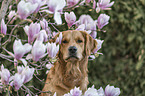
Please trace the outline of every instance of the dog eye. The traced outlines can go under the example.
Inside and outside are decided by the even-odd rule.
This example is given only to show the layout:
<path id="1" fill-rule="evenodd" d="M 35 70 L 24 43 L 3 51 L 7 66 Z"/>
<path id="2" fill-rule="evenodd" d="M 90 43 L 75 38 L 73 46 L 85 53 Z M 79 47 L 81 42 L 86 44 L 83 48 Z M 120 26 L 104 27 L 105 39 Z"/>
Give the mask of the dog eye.
<path id="1" fill-rule="evenodd" d="M 69 43 L 65 40 L 61 41 L 64 43 Z"/>
<path id="2" fill-rule="evenodd" d="M 82 43 L 84 41 L 81 40 L 77 40 L 77 43 Z"/>

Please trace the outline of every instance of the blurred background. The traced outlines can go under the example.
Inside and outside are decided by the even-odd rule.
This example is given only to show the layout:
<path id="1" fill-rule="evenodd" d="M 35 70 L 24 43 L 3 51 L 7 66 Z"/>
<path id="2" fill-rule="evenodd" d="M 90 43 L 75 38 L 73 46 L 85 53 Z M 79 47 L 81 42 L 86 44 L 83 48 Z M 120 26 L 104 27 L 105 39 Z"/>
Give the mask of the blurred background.
<path id="1" fill-rule="evenodd" d="M 102 86 L 104 88 L 109 84 L 112 86 L 119 87 L 121 90 L 121 95 L 119 96 L 145 96 L 145 0 L 114 0 L 116 3 L 112 6 L 112 10 L 110 11 L 102 11 L 102 13 L 105 13 L 110 16 L 110 23 L 102 29 L 106 30 L 106 32 L 98 32 L 97 34 L 97 38 L 104 40 L 103 47 L 98 51 L 104 54 L 102 55 L 101 55 L 94 60 L 93 61 L 89 61 L 88 67 L 89 71 L 89 83 L 90 81 L 89 87 L 93 85 L 98 89 Z M 81 15 L 84 14 L 89 14 L 94 20 L 98 18 L 98 14 L 93 10 L 89 7 L 85 6 L 80 7 L 82 8 L 78 8 L 74 9 L 74 11 L 77 16 L 77 21 Z M 33 81 L 32 79 L 28 85 L 33 85 L 37 88 L 41 90 L 43 87 L 44 83 L 40 82 L 34 75 Z M 14 34 L 18 34 L 18 37 L 27 39 L 27 37 L 25 33 L 24 32 L 23 28 L 19 28 L 15 29 Z M 0 62 L 1 64 L 5 64 L 9 69 L 14 68 L 14 64 L 4 59 L 0 58 Z M 7 49 L 12 52 L 13 52 L 12 48 L 13 44 L 12 42 L 13 42 L 15 38 L 12 38 L 12 41 L 8 44 L 4 46 Z M 61 31 L 67 30 L 67 25 L 65 24 L 62 26 L 57 26 L 57 28 Z M 38 77 L 41 79 L 44 79 L 46 70 L 43 70 Z M 6 52 L 0 48 L 0 52 L 1 52 L 6 55 Z M 8 33 L 12 30 L 13 26 L 8 28 Z M 2 39 L 2 42 L 6 40 L 7 40 L 8 35 L 7 37 Z M 20 21 L 18 20 L 12 24 L 16 24 Z M 63 17 L 63 22 L 65 22 L 64 18 Z M 53 32 L 53 30 L 55 29 L 51 28 Z M 33 90 L 36 91 L 37 93 L 37 90 Z"/>
<path id="2" fill-rule="evenodd" d="M 104 42 L 101 51 L 104 55 L 101 55 L 93 61 L 90 61 L 88 66 L 89 68 L 89 76 L 90 86 L 94 85 L 98 88 L 103 85 L 103 88 L 108 84 L 118 87 L 121 89 L 121 95 L 119 96 L 145 96 L 145 0 L 115 0 L 115 4 L 112 6 L 112 10 L 110 11 L 105 11 L 105 13 L 111 16 L 110 21 L 110 23 L 104 28 L 107 32 L 106 33 L 98 32 L 98 37 L 100 37 L 100 39 L 104 39 Z M 94 19 L 96 18 L 95 14 L 97 13 L 93 12 L 93 11 L 89 13 Z"/>

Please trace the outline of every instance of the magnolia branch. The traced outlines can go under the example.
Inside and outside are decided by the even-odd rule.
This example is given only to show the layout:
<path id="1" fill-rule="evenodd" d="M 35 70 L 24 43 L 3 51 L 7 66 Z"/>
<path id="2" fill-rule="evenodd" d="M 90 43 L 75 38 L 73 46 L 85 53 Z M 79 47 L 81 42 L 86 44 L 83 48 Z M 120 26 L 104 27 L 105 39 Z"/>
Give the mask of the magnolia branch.
<path id="1" fill-rule="evenodd" d="M 4 19 L 8 8 L 8 6 L 12 0 L 4 0 L 2 3 L 1 9 L 0 12 L 0 23 L 3 17 Z M 1 27 L 1 23 L 0 25 Z"/>

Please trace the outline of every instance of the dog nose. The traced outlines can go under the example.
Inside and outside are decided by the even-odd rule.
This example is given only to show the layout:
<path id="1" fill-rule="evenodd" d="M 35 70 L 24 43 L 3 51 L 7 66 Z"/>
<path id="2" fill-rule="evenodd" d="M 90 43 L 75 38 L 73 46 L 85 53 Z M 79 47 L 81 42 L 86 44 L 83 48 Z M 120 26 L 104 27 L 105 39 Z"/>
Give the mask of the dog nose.
<path id="1" fill-rule="evenodd" d="M 69 49 L 68 49 L 70 53 L 76 53 L 77 49 L 75 46 L 70 46 Z"/>

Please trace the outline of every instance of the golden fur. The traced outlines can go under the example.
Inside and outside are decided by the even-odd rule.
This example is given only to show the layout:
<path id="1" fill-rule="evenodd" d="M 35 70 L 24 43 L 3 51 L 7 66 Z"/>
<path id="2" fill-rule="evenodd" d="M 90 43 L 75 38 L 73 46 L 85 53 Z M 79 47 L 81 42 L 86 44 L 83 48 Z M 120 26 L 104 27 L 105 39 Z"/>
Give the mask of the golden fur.
<path id="1" fill-rule="evenodd" d="M 60 46 L 60 49 L 58 53 L 58 60 L 54 63 L 54 67 L 51 68 L 47 76 L 46 81 L 44 87 L 42 91 L 51 91 L 52 93 L 53 94 L 45 93 L 41 93 L 41 95 L 39 96 L 52 96 L 56 91 L 57 95 L 57 96 L 61 96 L 66 93 L 67 93 L 76 86 L 76 87 L 80 87 L 80 88 L 83 92 L 87 89 L 88 81 L 88 77 L 87 73 L 88 71 L 87 67 L 88 61 L 88 57 L 92 51 L 93 52 L 97 47 L 97 43 L 90 35 L 83 31 L 69 30 L 68 31 L 64 31 L 62 32 L 63 36 L 62 42 Z M 68 48 L 71 46 L 75 46 L 77 49 L 77 55 L 76 53 L 77 58 L 69 58 L 69 53 Z M 53 39 L 49 42 L 55 42 L 56 38 L 60 35 L 58 34 L 57 34 L 54 39 Z M 79 41 L 80 40 L 82 41 Z"/>

